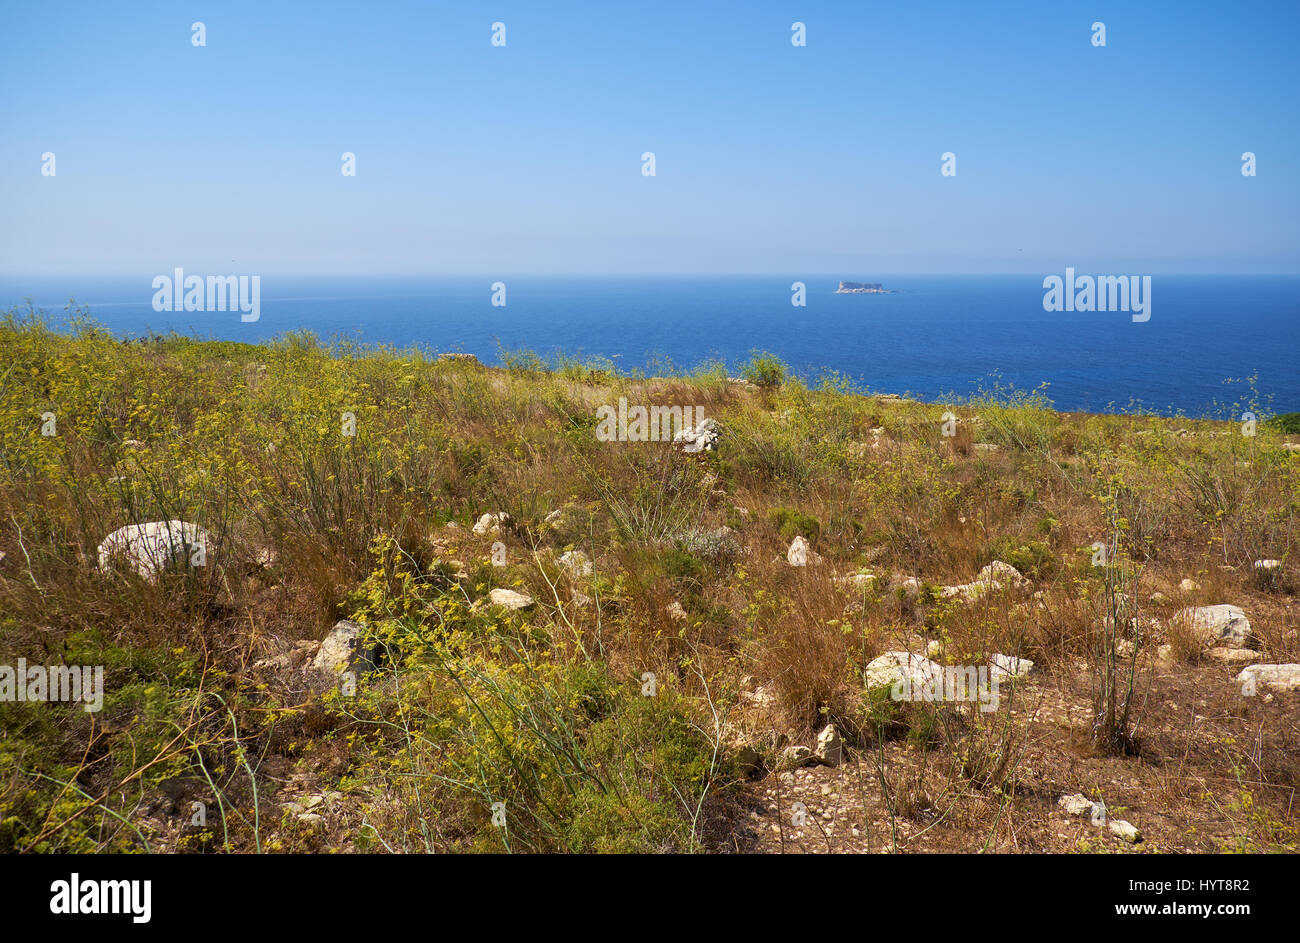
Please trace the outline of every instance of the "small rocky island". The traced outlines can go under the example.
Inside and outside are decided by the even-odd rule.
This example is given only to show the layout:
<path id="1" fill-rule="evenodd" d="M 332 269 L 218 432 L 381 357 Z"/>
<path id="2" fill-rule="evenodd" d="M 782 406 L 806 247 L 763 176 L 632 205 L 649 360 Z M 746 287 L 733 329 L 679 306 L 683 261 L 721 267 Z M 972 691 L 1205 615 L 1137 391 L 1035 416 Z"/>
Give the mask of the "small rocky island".
<path id="1" fill-rule="evenodd" d="M 846 281 L 840 280 L 838 288 L 835 293 L 897 293 L 896 290 L 884 289 L 881 283 L 869 283 Z"/>

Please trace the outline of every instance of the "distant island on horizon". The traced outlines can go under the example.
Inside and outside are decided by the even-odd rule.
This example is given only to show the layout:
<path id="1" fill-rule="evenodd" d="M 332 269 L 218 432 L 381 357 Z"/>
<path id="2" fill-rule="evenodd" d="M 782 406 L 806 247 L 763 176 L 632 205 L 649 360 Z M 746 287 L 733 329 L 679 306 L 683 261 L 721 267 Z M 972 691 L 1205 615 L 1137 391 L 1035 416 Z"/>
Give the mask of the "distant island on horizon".
<path id="1" fill-rule="evenodd" d="M 841 280 L 835 293 L 839 294 L 844 293 L 898 293 L 897 290 L 884 289 L 881 283 L 870 283 L 846 281 Z"/>

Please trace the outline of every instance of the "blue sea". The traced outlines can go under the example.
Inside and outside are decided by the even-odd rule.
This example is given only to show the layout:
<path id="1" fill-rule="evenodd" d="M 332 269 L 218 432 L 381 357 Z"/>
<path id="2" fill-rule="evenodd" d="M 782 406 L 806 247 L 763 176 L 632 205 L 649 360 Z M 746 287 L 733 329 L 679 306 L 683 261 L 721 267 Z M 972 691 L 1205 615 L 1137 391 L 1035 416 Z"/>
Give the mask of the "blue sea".
<path id="1" fill-rule="evenodd" d="M 1261 405 L 1266 412 L 1300 411 L 1300 276 L 1152 276 L 1151 320 L 1135 324 L 1127 312 L 1044 312 L 1042 274 L 998 276 L 890 276 L 873 273 L 845 273 L 845 279 L 882 282 L 898 294 L 836 295 L 837 278 L 804 276 L 371 278 L 261 277 L 260 320 L 244 324 L 238 312 L 155 312 L 151 274 L 134 279 L 0 277 L 0 308 L 32 302 L 58 322 L 70 298 L 87 307 L 92 318 L 121 337 L 172 331 L 199 337 L 256 342 L 294 331 L 310 331 L 323 338 L 473 353 L 486 362 L 499 364 L 503 350 L 609 358 L 622 371 L 642 370 L 652 375 L 720 359 L 735 371 L 756 349 L 778 355 L 797 374 L 814 382 L 830 370 L 861 388 L 933 401 L 999 387 L 1032 390 L 1046 383 L 1046 395 L 1058 409 L 1100 412 L 1145 411 L 1168 415 L 1227 418 L 1234 403 Z M 806 307 L 791 306 L 793 281 L 806 282 Z M 506 283 L 506 306 L 491 305 L 493 281 Z"/>

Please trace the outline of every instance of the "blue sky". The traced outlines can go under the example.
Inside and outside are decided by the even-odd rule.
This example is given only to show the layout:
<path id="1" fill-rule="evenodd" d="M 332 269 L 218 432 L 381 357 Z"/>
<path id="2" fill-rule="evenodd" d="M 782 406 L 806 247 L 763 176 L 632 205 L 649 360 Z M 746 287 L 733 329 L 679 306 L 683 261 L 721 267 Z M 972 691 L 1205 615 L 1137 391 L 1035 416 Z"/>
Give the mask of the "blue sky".
<path id="1" fill-rule="evenodd" d="M 877 273 L 1060 272 L 1065 265 L 1101 272 L 1300 272 L 1299 3 L 815 3 L 251 3 L 207 2 L 7 4 L 0 7 L 0 274 L 135 274 L 190 270 L 276 274 Z M 1257 153 L 1258 177 L 1240 175 L 1243 151 Z M 807 23 L 807 47 L 789 43 L 793 21 Z M 656 152 L 657 177 L 641 176 L 642 152 Z M 507 46 L 490 45 L 492 22 L 506 23 Z M 1106 48 L 1090 44 L 1092 22 L 1106 23 Z M 939 174 L 944 151 L 957 154 L 957 176 Z M 356 153 L 357 176 L 340 174 L 342 152 Z M 55 152 L 57 176 L 41 176 L 41 154 Z M 206 24 L 207 46 L 191 46 L 193 21 Z"/>

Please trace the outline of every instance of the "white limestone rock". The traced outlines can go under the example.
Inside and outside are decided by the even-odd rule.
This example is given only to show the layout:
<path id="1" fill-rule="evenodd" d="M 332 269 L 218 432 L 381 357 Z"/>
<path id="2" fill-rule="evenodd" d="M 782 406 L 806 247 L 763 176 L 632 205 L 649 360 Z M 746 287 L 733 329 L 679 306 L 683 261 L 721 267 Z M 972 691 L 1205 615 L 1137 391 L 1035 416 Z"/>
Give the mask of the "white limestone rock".
<path id="1" fill-rule="evenodd" d="M 837 585 L 848 589 L 864 591 L 870 589 L 878 579 L 873 573 L 865 572 L 833 577 L 832 582 Z"/>
<path id="2" fill-rule="evenodd" d="M 843 746 L 841 737 L 833 724 L 828 724 L 818 733 L 815 755 L 822 762 L 831 766 L 839 766 L 843 759 Z"/>
<path id="3" fill-rule="evenodd" d="M 1028 659 L 1002 654 L 993 654 L 990 658 L 991 674 L 999 681 L 1010 681 L 1028 677 L 1034 670 L 1034 662 Z"/>
<path id="4" fill-rule="evenodd" d="M 184 566 L 196 564 L 196 559 L 206 561 L 206 555 L 210 547 L 210 537 L 204 529 L 195 524 L 178 520 L 170 520 L 127 525 L 111 533 L 98 545 L 98 560 L 100 569 L 106 571 L 112 567 L 115 561 L 121 561 L 142 577 L 153 582 L 167 566 L 174 564 Z"/>
<path id="5" fill-rule="evenodd" d="M 679 430 L 674 437 L 674 443 L 687 453 L 696 453 L 712 451 L 716 448 L 719 437 L 718 425 L 715 419 L 708 418 L 702 420 L 694 426 Z"/>
<path id="6" fill-rule="evenodd" d="M 864 671 L 864 683 L 867 688 L 886 686 L 891 687 L 905 679 L 913 690 L 921 689 L 930 684 L 942 684 L 943 674 L 942 666 L 924 656 L 908 652 L 889 650 L 871 661 Z"/>
<path id="7" fill-rule="evenodd" d="M 1219 647 L 1246 648 L 1252 637 L 1252 629 L 1244 611 L 1235 605 L 1222 604 L 1216 605 L 1186 608 L 1175 614 L 1174 621 L 1187 626 L 1204 647 Z"/>
<path id="8" fill-rule="evenodd" d="M 1111 834 L 1131 844 L 1135 844 L 1142 841 L 1142 837 L 1137 828 L 1130 823 L 1124 820 L 1112 820 L 1108 821 L 1108 828 Z"/>
<path id="9" fill-rule="evenodd" d="M 1082 794 L 1070 794 L 1061 796 L 1057 805 L 1068 815 L 1077 817 L 1091 814 L 1094 803 Z"/>
<path id="10" fill-rule="evenodd" d="M 820 563 L 822 558 L 811 549 L 807 540 L 801 536 L 796 536 L 791 543 L 787 553 L 787 560 L 790 566 L 801 567 Z"/>
<path id="11" fill-rule="evenodd" d="M 375 651 L 363 643 L 364 627 L 349 620 L 339 620 L 322 642 L 312 663 L 312 668 L 331 679 L 336 678 L 344 672 L 349 671 L 359 674 L 375 666 Z"/>
<path id="12" fill-rule="evenodd" d="M 1287 664 L 1252 664 L 1243 669 L 1235 679 L 1243 687 L 1243 693 L 1249 693 L 1263 686 L 1279 692 L 1300 691 L 1300 664 L 1289 663 Z"/>
<path id="13" fill-rule="evenodd" d="M 517 611 L 529 608 L 535 604 L 534 599 L 526 594 L 509 589 L 501 588 L 493 588 L 489 594 L 489 599 L 492 604 L 501 606 L 513 611 Z"/>
<path id="14" fill-rule="evenodd" d="M 475 535 L 483 536 L 499 533 L 502 526 L 509 523 L 510 515 L 503 513 L 484 513 L 473 526 L 472 531 Z"/>
<path id="15" fill-rule="evenodd" d="M 976 582 L 987 583 L 1000 587 L 1005 584 L 1019 589 L 1029 585 L 1029 581 L 1021 572 L 1011 565 L 999 560 L 995 560 L 982 569 L 976 578 Z"/>
<path id="16" fill-rule="evenodd" d="M 585 577 L 593 574 L 593 565 L 588 557 L 581 550 L 570 550 L 561 555 L 558 559 L 559 563 L 575 577 Z"/>

